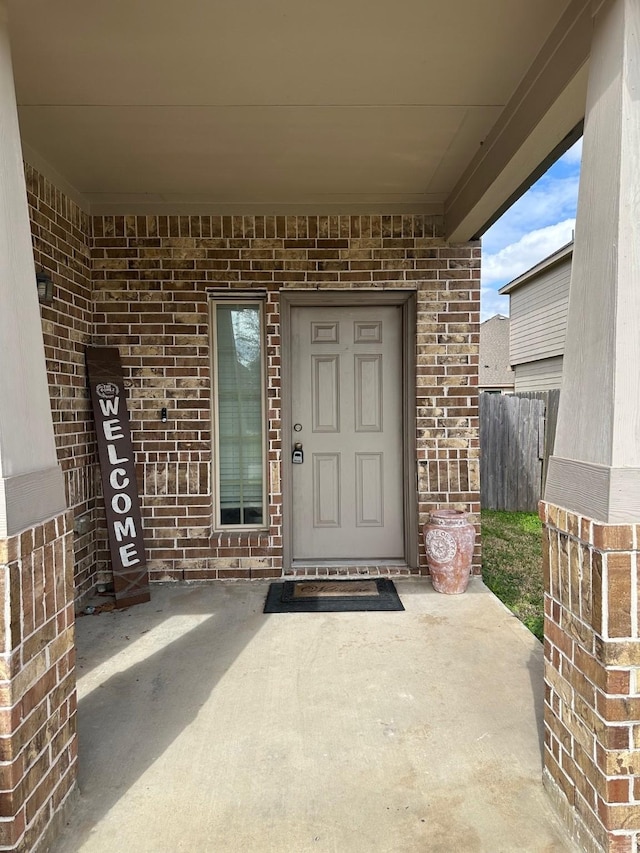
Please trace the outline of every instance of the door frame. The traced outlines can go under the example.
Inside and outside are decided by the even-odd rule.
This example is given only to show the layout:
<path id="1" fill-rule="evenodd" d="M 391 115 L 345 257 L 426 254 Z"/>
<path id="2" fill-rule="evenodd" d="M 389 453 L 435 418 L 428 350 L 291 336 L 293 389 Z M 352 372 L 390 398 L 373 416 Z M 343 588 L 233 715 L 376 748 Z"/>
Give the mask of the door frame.
<path id="1" fill-rule="evenodd" d="M 409 568 L 418 569 L 418 502 L 416 452 L 416 290 L 383 290 L 361 289 L 349 291 L 324 290 L 288 290 L 280 292 L 281 352 L 281 409 L 282 463 L 281 468 L 283 569 L 291 569 L 293 557 L 293 515 L 292 511 L 293 469 L 291 458 L 292 415 L 291 410 L 292 375 L 291 354 L 291 312 L 294 307 L 318 307 L 401 306 L 402 419 L 403 499 L 404 531 L 404 560 Z"/>

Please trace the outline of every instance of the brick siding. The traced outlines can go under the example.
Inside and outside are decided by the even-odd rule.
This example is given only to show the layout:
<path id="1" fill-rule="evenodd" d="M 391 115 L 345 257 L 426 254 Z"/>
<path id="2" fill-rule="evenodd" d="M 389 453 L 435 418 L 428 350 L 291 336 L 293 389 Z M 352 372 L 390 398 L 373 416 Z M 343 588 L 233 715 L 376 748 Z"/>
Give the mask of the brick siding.
<path id="1" fill-rule="evenodd" d="M 0 654 L 0 850 L 32 850 L 44 833 L 74 784 L 77 758 L 74 625 L 73 551 L 73 516 L 70 512 L 8 539 L 0 540 L 0 627 L 2 639 Z"/>
<path id="2" fill-rule="evenodd" d="M 416 351 L 417 432 L 415 440 L 420 528 L 431 509 L 443 506 L 465 507 L 479 523 L 477 388 L 480 248 L 478 244 L 448 245 L 441 235 L 441 218 L 425 216 L 336 216 L 282 217 L 148 216 L 90 217 L 31 166 L 25 166 L 36 266 L 50 273 L 55 285 L 54 304 L 40 306 L 58 458 L 64 472 L 69 509 L 86 524 L 74 534 L 75 590 L 79 602 L 100 581 L 109 581 L 109 564 L 94 431 L 86 384 L 84 353 L 87 344 L 118 346 L 125 372 L 151 579 L 257 578 L 282 574 L 281 414 L 279 290 L 288 289 L 415 290 L 417 306 Z M 268 461 L 269 499 L 267 532 L 217 533 L 212 530 L 212 453 L 208 295 L 210 289 L 266 291 Z M 161 407 L 168 408 L 168 423 L 160 423 Z M 420 531 L 420 569 L 426 570 Z M 479 545 L 473 569 L 479 573 Z"/>
<path id="3" fill-rule="evenodd" d="M 430 508 L 462 505 L 479 518 L 477 387 L 480 247 L 476 244 L 449 246 L 442 237 L 439 217 L 415 216 L 216 217 L 160 216 L 93 217 L 94 343 L 119 348 L 130 393 L 129 403 L 152 579 L 179 579 L 276 576 L 282 573 L 281 419 L 279 290 L 284 289 L 411 289 L 417 294 L 417 431 L 415 449 L 419 472 L 419 522 L 425 522 Z M 270 483 L 267 533 L 212 533 L 212 487 L 210 367 L 207 288 L 266 290 L 268 430 Z M 167 406 L 168 423 L 160 423 L 159 411 Z"/>
<path id="4" fill-rule="evenodd" d="M 46 270 L 54 283 L 54 299 L 52 305 L 40 305 L 51 406 L 58 459 L 64 473 L 67 504 L 75 519 L 86 516 L 84 524 L 74 536 L 75 586 L 79 600 L 94 587 L 97 579 L 96 539 L 97 513 L 97 457 L 94 426 L 87 392 L 85 362 L 85 347 L 91 342 L 93 316 L 90 261 L 90 219 L 77 205 L 35 170 L 27 164 L 25 174 L 36 270 Z"/>
<path id="5" fill-rule="evenodd" d="M 541 515 L 544 525 L 543 563 L 545 575 L 545 762 L 546 784 L 573 829 L 582 850 L 612 853 L 636 853 L 637 828 L 640 824 L 640 629 L 638 619 L 639 525 L 606 525 L 550 505 L 541 503 Z"/>

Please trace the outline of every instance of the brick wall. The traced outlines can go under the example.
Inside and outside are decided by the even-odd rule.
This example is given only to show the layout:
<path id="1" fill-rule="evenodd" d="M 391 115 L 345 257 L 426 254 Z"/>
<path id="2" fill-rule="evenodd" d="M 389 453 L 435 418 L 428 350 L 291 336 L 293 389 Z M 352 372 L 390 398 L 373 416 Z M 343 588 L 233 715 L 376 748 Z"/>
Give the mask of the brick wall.
<path id="1" fill-rule="evenodd" d="M 0 542 L 0 630 L 2 641 L 0 652 L 0 850 L 32 850 L 72 788 L 76 773 L 77 742 L 76 737 L 76 703 L 74 661 L 73 514 L 69 513 Z"/>
<path id="2" fill-rule="evenodd" d="M 545 762 L 546 784 L 585 852 L 605 850 L 609 853 L 636 853 L 640 822 L 640 629 L 638 617 L 639 525 L 605 525 L 551 505 L 541 503 L 541 517 L 546 527 L 543 552 L 545 575 Z"/>
<path id="3" fill-rule="evenodd" d="M 92 336 L 92 299 L 89 243 L 90 239 L 90 219 L 76 204 L 28 164 L 25 171 L 36 270 L 44 269 L 54 281 L 54 300 L 52 305 L 40 305 L 51 405 L 58 459 L 64 473 L 67 503 L 75 518 L 86 517 L 74 537 L 75 585 L 79 599 L 94 587 L 97 578 L 96 543 L 97 509 L 96 486 L 97 479 L 95 434 L 86 386 L 85 349 Z"/>
<path id="4" fill-rule="evenodd" d="M 93 217 L 94 343 L 119 347 L 130 392 L 130 410 L 152 578 L 189 579 L 280 575 L 282 566 L 281 495 L 280 491 L 281 423 L 279 289 L 284 288 L 415 289 L 417 296 L 417 429 L 415 451 L 419 474 L 419 511 L 421 524 L 432 507 L 459 505 L 479 514 L 477 386 L 480 247 L 476 244 L 450 246 L 442 239 L 440 218 L 420 216 L 212 217 L 164 216 Z M 269 472 L 271 480 L 268 533 L 212 535 L 210 372 L 206 289 L 258 288 L 267 291 Z M 161 424 L 159 412 L 166 405 L 169 422 Z"/>
<path id="5" fill-rule="evenodd" d="M 288 217 L 88 217 L 80 208 L 30 166 L 25 167 L 36 265 L 48 271 L 55 283 L 55 297 L 52 306 L 40 306 L 58 456 L 65 475 L 68 502 L 75 519 L 83 517 L 86 525 L 74 535 L 75 583 L 79 601 L 98 581 L 110 578 L 93 424 L 86 387 L 84 352 L 87 344 L 118 346 L 125 369 L 152 579 L 191 579 L 280 575 L 282 567 L 281 424 L 279 290 L 285 288 L 414 289 L 417 296 L 417 432 L 415 441 L 420 525 L 433 507 L 457 505 L 468 508 L 478 520 L 477 358 L 480 248 L 476 244 L 450 246 L 442 239 L 440 219 L 426 216 Z M 266 290 L 270 507 L 268 533 L 212 534 L 211 404 L 207 288 Z M 161 424 L 158 410 L 168 408 L 168 423 Z M 424 568 L 422 540 L 419 554 Z"/>

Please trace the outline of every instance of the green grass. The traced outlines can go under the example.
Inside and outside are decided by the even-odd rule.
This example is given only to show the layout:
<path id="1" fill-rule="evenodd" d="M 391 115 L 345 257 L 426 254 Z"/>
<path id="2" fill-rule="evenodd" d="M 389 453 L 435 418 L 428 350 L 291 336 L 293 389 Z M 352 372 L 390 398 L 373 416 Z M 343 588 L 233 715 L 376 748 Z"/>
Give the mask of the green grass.
<path id="1" fill-rule="evenodd" d="M 483 581 L 526 626 L 538 639 L 543 640 L 543 624 L 544 590 L 542 571 L 541 523 L 536 514 L 529 513 L 482 510 Z"/>

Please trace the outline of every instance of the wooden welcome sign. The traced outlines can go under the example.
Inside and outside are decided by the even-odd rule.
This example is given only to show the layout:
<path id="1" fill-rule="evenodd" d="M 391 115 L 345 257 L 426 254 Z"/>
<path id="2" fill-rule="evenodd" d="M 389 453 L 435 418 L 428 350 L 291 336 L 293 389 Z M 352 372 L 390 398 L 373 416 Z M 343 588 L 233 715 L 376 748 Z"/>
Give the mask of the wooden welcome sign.
<path id="1" fill-rule="evenodd" d="M 134 459 L 121 363 L 118 349 L 107 347 L 87 347 L 86 359 L 92 404 L 95 421 L 106 517 L 117 607 L 124 607 L 150 600 L 149 586 L 139 501 L 134 464 Z"/>

